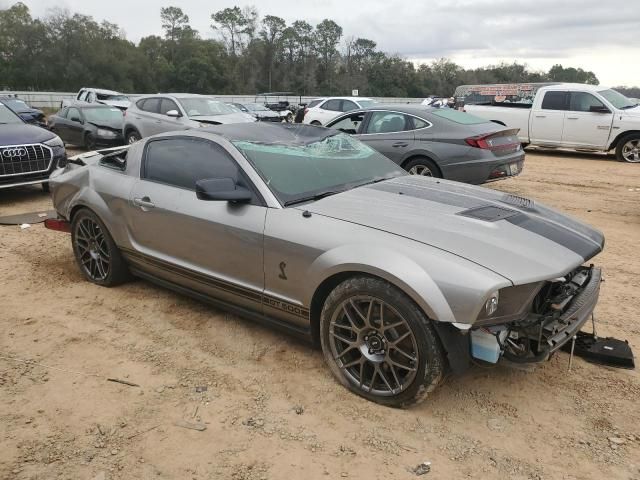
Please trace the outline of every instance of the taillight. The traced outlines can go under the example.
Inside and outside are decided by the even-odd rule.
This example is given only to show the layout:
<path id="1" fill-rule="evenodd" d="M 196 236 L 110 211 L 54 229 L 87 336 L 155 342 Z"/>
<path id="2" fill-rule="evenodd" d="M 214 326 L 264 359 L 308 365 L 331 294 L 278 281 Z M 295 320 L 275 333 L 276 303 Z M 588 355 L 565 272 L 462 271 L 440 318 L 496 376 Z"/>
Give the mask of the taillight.
<path id="1" fill-rule="evenodd" d="M 485 134 L 467 138 L 464 141 L 469 145 L 475 148 L 486 149 L 494 151 L 501 150 L 518 150 L 520 143 L 517 136 L 518 130 L 509 130 L 507 131 L 496 132 L 489 134 Z"/>
<path id="2" fill-rule="evenodd" d="M 49 219 L 45 219 L 44 224 L 45 228 L 52 230 L 68 233 L 71 233 L 71 224 L 65 220 L 59 219 L 53 219 L 47 218 Z"/>

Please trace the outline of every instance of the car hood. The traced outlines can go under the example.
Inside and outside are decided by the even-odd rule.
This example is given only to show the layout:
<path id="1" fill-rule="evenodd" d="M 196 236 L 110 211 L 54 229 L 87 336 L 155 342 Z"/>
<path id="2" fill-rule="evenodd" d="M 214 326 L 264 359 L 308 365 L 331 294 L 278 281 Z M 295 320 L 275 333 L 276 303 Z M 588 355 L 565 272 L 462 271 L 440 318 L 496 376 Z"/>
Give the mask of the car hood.
<path id="1" fill-rule="evenodd" d="M 19 123 L 17 124 L 10 124 L 0 125 L 0 146 L 23 144 L 40 143 L 53 139 L 56 135 L 49 131 L 37 126 L 23 123 Z"/>
<path id="2" fill-rule="evenodd" d="M 211 124 L 215 125 L 220 124 L 247 123 L 256 121 L 252 116 L 241 112 L 227 114 L 208 116 L 200 116 L 190 117 L 190 119 L 199 122 Z"/>
<path id="3" fill-rule="evenodd" d="M 459 256 L 493 271 L 517 284 L 522 284 L 559 277 L 585 262 L 603 249 L 604 239 L 602 233 L 574 219 L 525 198 L 470 185 L 425 177 L 403 176 L 379 183 L 357 188 L 299 207 L 310 212 L 365 226 L 423 243 Z"/>
<path id="4" fill-rule="evenodd" d="M 124 110 L 128 109 L 132 102 L 128 101 L 104 100 L 101 100 L 97 102 L 99 103 L 111 106 L 116 107 L 122 110 Z"/>

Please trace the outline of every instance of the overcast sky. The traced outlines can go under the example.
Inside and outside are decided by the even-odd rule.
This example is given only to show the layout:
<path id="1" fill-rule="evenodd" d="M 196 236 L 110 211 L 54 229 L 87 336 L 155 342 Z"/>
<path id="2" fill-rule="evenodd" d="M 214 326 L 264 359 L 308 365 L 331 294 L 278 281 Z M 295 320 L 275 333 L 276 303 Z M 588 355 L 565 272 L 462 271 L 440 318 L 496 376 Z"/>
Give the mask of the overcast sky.
<path id="1" fill-rule="evenodd" d="M 124 29 L 129 39 L 137 42 L 143 36 L 161 33 L 159 8 L 170 5 L 179 6 L 190 18 L 191 24 L 204 38 L 216 35 L 210 28 L 210 13 L 235 5 L 255 5 L 261 15 L 272 14 L 291 22 L 303 18 L 314 25 L 326 17 L 332 19 L 342 26 L 345 36 L 365 37 L 376 41 L 380 50 L 399 54 L 418 63 L 446 56 L 467 68 L 505 61 L 526 62 L 532 69 L 547 71 L 555 62 L 594 71 L 603 85 L 640 85 L 640 0 L 481 0 L 279 0 L 239 2 L 220 0 L 23 0 L 30 8 L 34 16 L 44 16 L 51 7 L 59 7 L 93 16 L 97 21 L 106 20 L 115 23 Z M 0 8 L 13 4 L 14 0 L 0 0 Z"/>

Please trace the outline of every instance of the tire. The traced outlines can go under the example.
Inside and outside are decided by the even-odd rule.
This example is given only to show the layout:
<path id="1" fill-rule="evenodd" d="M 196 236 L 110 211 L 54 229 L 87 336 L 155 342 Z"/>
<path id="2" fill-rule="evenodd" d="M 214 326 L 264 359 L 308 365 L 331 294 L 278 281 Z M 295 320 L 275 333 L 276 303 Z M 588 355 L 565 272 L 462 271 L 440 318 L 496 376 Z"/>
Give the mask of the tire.
<path id="1" fill-rule="evenodd" d="M 89 151 L 92 151 L 96 149 L 96 145 L 95 140 L 91 133 L 87 133 L 85 136 L 84 141 L 84 148 Z"/>
<path id="2" fill-rule="evenodd" d="M 131 129 L 127 131 L 125 139 L 127 144 L 131 145 L 132 144 L 138 141 L 142 138 L 138 131 L 134 129 Z"/>
<path id="3" fill-rule="evenodd" d="M 43 182 L 42 184 L 41 182 L 41 187 L 43 191 L 43 192 L 48 193 L 50 192 L 50 187 L 48 182 Z"/>
<path id="4" fill-rule="evenodd" d="M 620 139 L 617 144 L 615 152 L 617 160 L 629 163 L 640 163 L 640 133 L 632 133 Z"/>
<path id="5" fill-rule="evenodd" d="M 86 279 L 91 282 L 100 286 L 111 287 L 127 282 L 131 277 L 128 267 L 107 229 L 97 215 L 84 207 L 73 216 L 71 229 L 72 243 L 74 255 L 78 266 Z"/>
<path id="6" fill-rule="evenodd" d="M 320 122 L 316 120 L 313 121 L 309 123 L 312 125 L 317 126 L 322 126 L 321 122 Z"/>
<path id="7" fill-rule="evenodd" d="M 442 174 L 438 166 L 431 159 L 424 157 L 416 157 L 407 162 L 404 166 L 404 169 L 408 172 L 413 175 L 417 175 L 433 177 L 442 178 Z"/>
<path id="8" fill-rule="evenodd" d="M 432 323 L 413 301 L 399 289 L 385 281 L 377 278 L 362 276 L 348 279 L 336 287 L 327 297 L 322 310 L 320 322 L 321 344 L 325 360 L 335 378 L 344 386 L 356 394 L 374 402 L 391 407 L 406 407 L 422 401 L 441 383 L 444 377 L 445 361 L 444 352 Z M 380 310 L 384 320 L 380 323 Z"/>
<path id="9" fill-rule="evenodd" d="M 293 113 L 289 113 L 286 117 L 286 122 L 289 123 L 293 123 L 294 119 L 294 117 Z"/>

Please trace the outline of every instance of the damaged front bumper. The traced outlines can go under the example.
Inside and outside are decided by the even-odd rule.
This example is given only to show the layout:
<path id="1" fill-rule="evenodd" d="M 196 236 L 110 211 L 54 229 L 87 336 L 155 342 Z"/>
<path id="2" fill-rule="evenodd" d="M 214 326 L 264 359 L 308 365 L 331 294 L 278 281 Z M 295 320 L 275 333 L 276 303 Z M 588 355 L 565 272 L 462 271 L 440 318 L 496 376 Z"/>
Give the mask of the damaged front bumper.
<path id="1" fill-rule="evenodd" d="M 471 356 L 478 359 L 495 363 L 502 357 L 512 362 L 521 363 L 535 363 L 547 360 L 551 355 L 574 337 L 592 315 L 598 300 L 602 276 L 600 268 L 582 266 L 562 278 L 546 282 L 534 298 L 527 314 L 516 320 L 502 324 L 472 329 L 470 337 Z"/>

